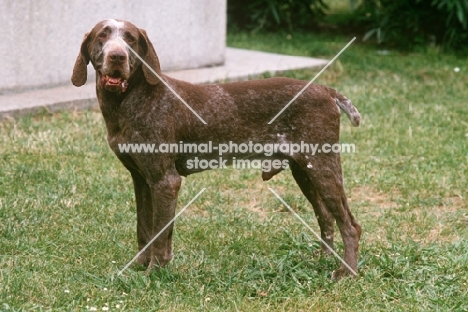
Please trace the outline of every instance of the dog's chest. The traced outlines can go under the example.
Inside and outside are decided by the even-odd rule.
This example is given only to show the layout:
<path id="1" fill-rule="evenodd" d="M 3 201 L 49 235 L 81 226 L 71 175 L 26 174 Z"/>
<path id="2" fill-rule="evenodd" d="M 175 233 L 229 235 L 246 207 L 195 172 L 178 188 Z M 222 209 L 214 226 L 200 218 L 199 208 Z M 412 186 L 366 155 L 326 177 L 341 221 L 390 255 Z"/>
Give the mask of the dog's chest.
<path id="1" fill-rule="evenodd" d="M 107 136 L 107 140 L 109 147 L 115 152 L 113 153 L 118 153 L 122 152 L 119 150 L 121 149 L 123 145 L 125 145 L 129 143 L 129 140 L 124 137 L 120 132 L 115 132 L 111 134 L 108 134 Z"/>

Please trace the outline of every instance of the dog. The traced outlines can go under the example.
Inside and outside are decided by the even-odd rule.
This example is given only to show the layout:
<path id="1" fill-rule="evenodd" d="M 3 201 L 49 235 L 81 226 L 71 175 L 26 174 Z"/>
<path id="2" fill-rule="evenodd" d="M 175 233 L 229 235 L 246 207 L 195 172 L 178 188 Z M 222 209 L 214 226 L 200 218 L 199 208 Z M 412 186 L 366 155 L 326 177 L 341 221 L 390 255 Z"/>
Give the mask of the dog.
<path id="1" fill-rule="evenodd" d="M 173 222 L 144 252 L 144 247 L 174 218 L 177 198 L 181 183 L 181 177 L 210 168 L 198 168 L 187 165 L 196 157 L 212 161 L 219 157 L 217 151 L 189 153 L 175 150 L 165 153 L 150 153 L 122 152 L 119 147 L 123 144 L 144 144 L 148 143 L 177 145 L 183 143 L 220 145 L 250 143 L 278 146 L 301 142 L 312 142 L 320 146 L 339 143 L 340 109 L 346 113 L 354 126 L 359 126 L 361 116 L 350 100 L 333 89 L 322 85 L 311 84 L 272 122 L 268 123 L 306 86 L 307 82 L 288 78 L 276 78 L 219 84 L 197 85 L 175 79 L 161 73 L 160 64 L 157 54 L 145 31 L 127 21 L 110 19 L 100 22 L 85 36 L 73 69 L 71 80 L 74 86 L 81 86 L 87 81 L 87 66 L 90 61 L 96 72 L 96 91 L 99 104 L 107 129 L 107 140 L 110 147 L 129 172 L 133 180 L 137 211 L 137 234 L 138 248 L 141 252 L 136 261 L 150 270 L 155 267 L 163 267 L 173 258 L 172 247 Z M 331 252 L 327 245 L 333 248 L 334 226 L 336 222 L 344 242 L 344 263 L 331 275 L 335 279 L 355 274 L 357 270 L 358 248 L 361 232 L 361 228 L 350 211 L 344 189 L 342 171 L 339 153 L 294 152 L 275 149 L 272 153 L 228 151 L 223 155 L 231 164 L 233 159 L 255 159 L 288 165 L 296 182 L 305 196 L 312 205 L 320 227 L 322 241 L 321 250 L 327 254 Z M 262 168 L 262 180 L 268 180 L 286 168 L 282 166 L 275 168 Z M 186 101 L 192 110 L 185 106 L 176 94 Z"/>

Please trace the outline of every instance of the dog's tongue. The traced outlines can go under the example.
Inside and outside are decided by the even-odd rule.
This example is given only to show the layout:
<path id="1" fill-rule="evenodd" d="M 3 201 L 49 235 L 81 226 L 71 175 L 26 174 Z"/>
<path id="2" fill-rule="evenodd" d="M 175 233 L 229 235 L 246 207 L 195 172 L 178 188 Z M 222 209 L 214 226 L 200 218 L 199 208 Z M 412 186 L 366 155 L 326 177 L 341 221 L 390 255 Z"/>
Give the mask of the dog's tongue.
<path id="1" fill-rule="evenodd" d="M 107 82 L 107 84 L 121 84 L 122 79 L 120 78 L 118 78 L 108 77 Z"/>
<path id="2" fill-rule="evenodd" d="M 128 84 L 127 81 L 121 78 L 117 78 L 111 77 L 107 75 L 103 75 L 101 78 L 101 86 L 105 88 L 107 90 L 111 92 L 116 92 L 120 91 L 121 92 L 125 92 L 127 88 Z"/>

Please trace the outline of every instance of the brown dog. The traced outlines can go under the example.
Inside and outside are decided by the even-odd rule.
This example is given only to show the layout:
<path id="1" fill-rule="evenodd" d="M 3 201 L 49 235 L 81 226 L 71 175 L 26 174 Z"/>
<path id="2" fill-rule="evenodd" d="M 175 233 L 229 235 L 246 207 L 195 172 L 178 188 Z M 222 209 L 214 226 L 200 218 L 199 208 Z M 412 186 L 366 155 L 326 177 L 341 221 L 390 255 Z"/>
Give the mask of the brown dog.
<path id="1" fill-rule="evenodd" d="M 165 153 L 122 152 L 121 144 L 153 143 L 157 145 L 169 144 L 176 145 L 184 143 L 221 145 L 251 143 L 276 146 L 304 142 L 322 145 L 339 143 L 340 119 L 340 108 L 344 110 L 354 125 L 359 126 L 360 114 L 348 99 L 336 91 L 325 86 L 311 84 L 273 123 L 268 123 L 307 83 L 303 81 L 285 78 L 275 78 L 253 81 L 206 85 L 195 85 L 168 77 L 161 73 L 158 57 L 145 31 L 126 21 L 106 20 L 98 23 L 85 37 L 73 70 L 72 81 L 75 86 L 82 86 L 87 80 L 87 65 L 90 61 L 96 71 L 96 87 L 98 100 L 107 128 L 109 145 L 133 177 L 137 209 L 137 235 L 139 251 L 174 217 L 176 201 L 182 177 L 206 169 L 193 166 L 193 159 L 217 160 L 220 155 L 218 151 L 172 151 Z M 255 159 L 278 164 L 287 162 L 297 183 L 314 208 L 320 227 L 322 240 L 333 248 L 334 224 L 335 219 L 344 241 L 344 261 L 357 272 L 357 257 L 361 228 L 350 212 L 343 186 L 342 172 L 339 153 L 315 153 L 277 149 L 268 154 L 249 150 L 246 154 L 233 149 L 221 155 L 231 163 L 233 159 Z M 136 261 L 149 267 L 166 265 L 172 259 L 172 237 L 173 225 L 167 228 Z M 176 97 L 160 79 L 161 77 L 206 122 L 206 125 Z M 273 168 L 264 167 L 262 177 L 266 181 L 282 170 L 284 166 Z M 352 272 L 344 265 L 334 272 L 333 277 L 337 279 Z M 158 74 L 160 78 L 136 57 L 135 52 Z M 322 242 L 322 251 L 330 252 Z"/>

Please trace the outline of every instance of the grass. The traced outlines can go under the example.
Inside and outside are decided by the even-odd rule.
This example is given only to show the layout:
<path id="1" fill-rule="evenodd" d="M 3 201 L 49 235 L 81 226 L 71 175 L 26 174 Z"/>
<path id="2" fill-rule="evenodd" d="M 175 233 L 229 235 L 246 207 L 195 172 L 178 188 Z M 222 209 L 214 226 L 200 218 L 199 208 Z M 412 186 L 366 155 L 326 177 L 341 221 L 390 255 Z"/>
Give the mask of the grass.
<path id="1" fill-rule="evenodd" d="M 466 60 L 431 49 L 422 52 L 402 54 L 396 51 L 380 51 L 377 47 L 355 43 L 315 81 L 336 88 L 352 100 L 364 116 L 361 128 L 352 128 L 346 117 L 342 118 L 341 141 L 355 143 L 358 152 L 342 156 L 346 188 L 352 210 L 363 228 L 359 263 L 360 275 L 356 280 L 346 279 L 336 283 L 330 282 L 331 272 L 340 264 L 335 258 L 313 255 L 318 246 L 317 239 L 288 212 L 267 188 L 272 186 L 314 229 L 318 229 L 312 210 L 286 171 L 266 183 L 261 182 L 259 171 L 231 169 L 201 173 L 185 179 L 179 198 L 179 207 L 183 207 L 203 186 L 208 188 L 177 221 L 174 241 L 175 257 L 167 268 L 149 275 L 132 268 L 119 277 L 117 273 L 136 253 L 135 224 L 135 203 L 129 175 L 107 146 L 104 122 L 98 111 L 43 113 L 0 123 L 0 311 L 84 311 L 88 310 L 177 311 L 269 311 L 274 310 L 311 311 L 464 311 L 468 310 L 468 227 L 467 198 L 468 172 L 467 71 Z M 297 55 L 331 58 L 352 38 L 312 34 L 264 34 L 230 33 L 227 40 L 230 46 Z M 284 73 L 291 77 L 310 80 L 319 70 L 304 70 Z M 342 253 L 341 238 L 337 235 L 337 252 Z"/>

